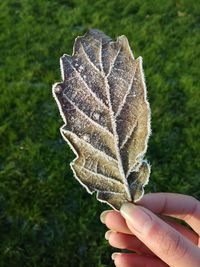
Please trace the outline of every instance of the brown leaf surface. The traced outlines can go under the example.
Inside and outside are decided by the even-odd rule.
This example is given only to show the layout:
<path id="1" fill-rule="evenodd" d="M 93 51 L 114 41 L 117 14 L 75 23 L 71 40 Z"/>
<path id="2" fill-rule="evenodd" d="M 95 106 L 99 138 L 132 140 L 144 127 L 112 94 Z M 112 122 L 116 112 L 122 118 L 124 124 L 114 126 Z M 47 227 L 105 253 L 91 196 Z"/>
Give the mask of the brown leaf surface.
<path id="1" fill-rule="evenodd" d="M 71 164 L 75 177 L 90 193 L 97 192 L 97 198 L 101 201 L 106 202 L 115 209 L 119 209 L 124 202 L 138 200 L 143 194 L 143 187 L 148 181 L 150 173 L 150 166 L 143 158 L 147 148 L 147 143 L 150 132 L 150 111 L 149 104 L 146 97 L 146 89 L 142 67 L 142 57 L 134 59 L 131 49 L 125 36 L 121 36 L 114 42 L 107 36 L 103 33 L 97 30 L 90 30 L 82 37 L 77 37 L 75 41 L 74 48 L 72 56 L 64 55 L 61 58 L 61 69 L 63 82 L 53 85 L 53 93 L 59 108 L 62 117 L 65 123 L 61 128 L 61 132 L 64 138 L 73 150 L 77 157 Z"/>

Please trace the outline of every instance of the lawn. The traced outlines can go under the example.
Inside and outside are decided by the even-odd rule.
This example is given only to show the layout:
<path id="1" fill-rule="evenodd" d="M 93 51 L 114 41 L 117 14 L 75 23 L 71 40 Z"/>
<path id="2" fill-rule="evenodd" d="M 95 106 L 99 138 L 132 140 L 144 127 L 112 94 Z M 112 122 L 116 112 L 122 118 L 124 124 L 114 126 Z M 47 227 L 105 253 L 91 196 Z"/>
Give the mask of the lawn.
<path id="1" fill-rule="evenodd" d="M 61 137 L 59 128 L 63 123 L 51 92 L 52 84 L 61 80 L 59 58 L 65 53 L 71 54 L 74 40 L 77 35 L 82 35 L 90 28 L 98 28 L 114 39 L 123 34 L 127 36 L 136 57 L 142 56 L 152 114 L 152 132 L 146 157 L 153 167 L 150 182 L 145 192 L 156 192 L 163 191 L 190 194 L 200 199 L 200 84 L 199 79 L 200 59 L 200 2 L 195 0 L 164 1 L 154 0 L 105 0 L 94 1 L 88 0 L 5 0 L 0 2 L 0 23 L 1 27 L 0 38 L 0 79 L 1 83 L 0 110 L 0 252 L 0 267 L 104 267 L 113 266 L 110 257 L 113 250 L 104 239 L 105 226 L 100 223 L 98 215 L 109 206 L 96 201 L 95 195 L 89 195 L 73 177 L 69 164 L 75 156 Z"/>

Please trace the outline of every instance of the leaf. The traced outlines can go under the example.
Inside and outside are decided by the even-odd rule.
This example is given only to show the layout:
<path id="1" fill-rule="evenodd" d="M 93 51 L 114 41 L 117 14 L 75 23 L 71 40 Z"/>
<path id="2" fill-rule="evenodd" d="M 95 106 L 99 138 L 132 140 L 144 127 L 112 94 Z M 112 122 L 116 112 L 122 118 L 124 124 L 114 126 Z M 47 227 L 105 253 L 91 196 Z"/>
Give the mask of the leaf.
<path id="1" fill-rule="evenodd" d="M 135 201 L 141 198 L 143 194 L 143 187 L 147 184 L 150 173 L 150 166 L 143 158 L 147 148 L 147 143 L 150 133 L 150 111 L 149 104 L 146 97 L 146 89 L 142 67 L 142 57 L 134 59 L 126 37 L 122 36 L 118 37 L 116 42 L 98 30 L 90 30 L 82 37 L 77 37 L 74 45 L 73 56 L 63 55 L 60 60 L 63 83 L 56 83 L 53 87 L 53 95 L 58 105 L 62 117 L 65 123 L 61 128 L 61 133 L 72 149 L 77 156 L 74 161 L 70 164 L 76 179 L 86 188 L 89 193 L 97 192 L 97 199 L 101 201 L 106 202 L 113 208 L 118 209 L 121 207 L 122 203 Z"/>

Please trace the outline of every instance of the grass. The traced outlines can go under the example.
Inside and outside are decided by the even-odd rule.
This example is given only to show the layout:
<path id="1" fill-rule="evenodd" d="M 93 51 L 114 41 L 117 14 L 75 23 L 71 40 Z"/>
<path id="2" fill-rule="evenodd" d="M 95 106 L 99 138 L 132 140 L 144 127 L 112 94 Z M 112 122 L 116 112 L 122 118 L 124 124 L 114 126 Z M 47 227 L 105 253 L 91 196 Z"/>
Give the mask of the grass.
<path id="1" fill-rule="evenodd" d="M 200 45 L 199 21 L 200 1 L 192 0 L 167 1 L 155 0 L 134 1 L 122 0 L 117 1 L 65 0 L 50 1 L 46 0 L 5 0 L 0 2 L 0 23 L 1 27 L 0 42 L 1 53 L 0 64 L 1 95 L 0 100 L 0 246 L 0 267 L 7 267 L 65 267 L 100 267 L 113 266 L 109 257 L 113 250 L 104 239 L 105 227 L 99 222 L 99 214 L 109 207 L 96 201 L 95 197 L 88 194 L 73 177 L 69 165 L 74 157 L 73 153 L 62 139 L 58 129 L 63 123 L 51 93 L 51 87 L 54 82 L 60 81 L 59 57 L 65 53 L 71 54 L 75 36 L 84 34 L 88 28 L 97 28 L 114 38 L 123 34 L 127 36 L 136 58 L 140 54 L 143 58 L 149 98 L 152 111 L 152 130 L 147 157 L 152 166 L 151 180 L 145 192 L 167 191 L 188 194 L 200 198 L 200 143 L 199 104 L 200 106 L 199 74 L 200 64 L 199 57 Z"/>

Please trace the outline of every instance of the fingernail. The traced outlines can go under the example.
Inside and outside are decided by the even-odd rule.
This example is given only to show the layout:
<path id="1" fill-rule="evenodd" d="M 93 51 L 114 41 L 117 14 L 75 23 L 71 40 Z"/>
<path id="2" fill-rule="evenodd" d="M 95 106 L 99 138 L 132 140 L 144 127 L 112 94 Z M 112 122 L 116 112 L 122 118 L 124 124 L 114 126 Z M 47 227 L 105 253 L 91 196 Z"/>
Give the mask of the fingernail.
<path id="1" fill-rule="evenodd" d="M 135 204 L 130 203 L 127 203 L 123 204 L 120 210 L 121 213 L 123 217 L 127 220 L 131 227 L 135 228 L 133 229 L 140 233 L 144 232 L 147 227 L 152 220 L 151 216 L 147 213 L 145 211 L 142 207 L 134 205 Z"/>
<path id="2" fill-rule="evenodd" d="M 109 214 L 110 210 L 105 210 L 107 211 L 103 211 L 100 216 L 100 219 L 103 224 L 105 224 L 105 218 L 108 212 Z"/>
<path id="3" fill-rule="evenodd" d="M 109 238 L 112 232 L 112 230 L 110 230 L 106 232 L 105 235 L 105 239 L 108 240 L 109 240 Z"/>
<path id="4" fill-rule="evenodd" d="M 111 256 L 112 260 L 113 260 L 117 259 L 115 258 L 121 255 L 121 253 L 113 253 Z"/>

